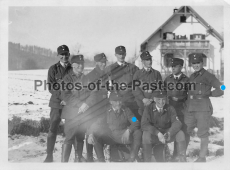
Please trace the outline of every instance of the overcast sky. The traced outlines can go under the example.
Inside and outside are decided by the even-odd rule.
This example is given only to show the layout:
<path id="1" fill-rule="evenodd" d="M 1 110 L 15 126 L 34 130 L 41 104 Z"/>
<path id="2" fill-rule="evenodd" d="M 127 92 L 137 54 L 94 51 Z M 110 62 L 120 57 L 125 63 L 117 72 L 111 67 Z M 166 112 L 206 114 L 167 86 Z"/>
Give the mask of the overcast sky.
<path id="1" fill-rule="evenodd" d="M 50 6 L 44 7 L 25 7 L 9 7 L 9 41 L 23 44 L 36 45 L 56 51 L 58 45 L 67 44 L 72 52 L 75 46 L 81 45 L 81 52 L 90 58 L 92 58 L 95 53 L 103 52 L 108 56 L 110 60 L 114 60 L 114 48 L 119 45 L 124 45 L 127 50 L 127 56 L 129 57 L 133 56 L 135 49 L 138 53 L 140 46 L 140 44 L 173 14 L 173 10 L 175 7 L 179 8 L 180 6 L 152 6 L 118 7 L 114 6 L 110 7 L 106 6 L 90 7 L 89 6 L 83 7 L 54 7 Z M 190 6 L 213 27 L 220 33 L 223 31 L 223 7 L 219 6 Z"/>

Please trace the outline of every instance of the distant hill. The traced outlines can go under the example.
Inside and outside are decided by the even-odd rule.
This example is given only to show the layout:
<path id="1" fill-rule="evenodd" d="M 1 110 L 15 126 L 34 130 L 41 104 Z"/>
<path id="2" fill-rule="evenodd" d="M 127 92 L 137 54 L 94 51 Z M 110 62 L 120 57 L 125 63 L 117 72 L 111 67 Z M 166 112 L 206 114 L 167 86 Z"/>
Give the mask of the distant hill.
<path id="1" fill-rule="evenodd" d="M 9 42 L 8 51 L 8 62 L 9 70 L 30 70 L 43 69 L 47 69 L 52 65 L 58 62 L 57 53 L 53 52 L 49 49 L 42 48 L 37 46 L 27 46 L 29 45 L 23 46 L 18 43 L 15 43 Z M 94 66 L 94 62 L 90 60 L 86 59 L 85 60 L 85 67 L 92 67 Z"/>

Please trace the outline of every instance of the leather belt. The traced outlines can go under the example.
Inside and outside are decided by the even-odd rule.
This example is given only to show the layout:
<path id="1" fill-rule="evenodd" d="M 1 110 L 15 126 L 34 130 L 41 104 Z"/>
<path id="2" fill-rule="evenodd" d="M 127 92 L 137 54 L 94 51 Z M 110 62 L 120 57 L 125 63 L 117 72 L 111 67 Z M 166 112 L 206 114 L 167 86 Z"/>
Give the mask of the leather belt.
<path id="1" fill-rule="evenodd" d="M 205 96 L 201 96 L 193 95 L 189 95 L 189 99 L 206 99 L 210 97 Z"/>

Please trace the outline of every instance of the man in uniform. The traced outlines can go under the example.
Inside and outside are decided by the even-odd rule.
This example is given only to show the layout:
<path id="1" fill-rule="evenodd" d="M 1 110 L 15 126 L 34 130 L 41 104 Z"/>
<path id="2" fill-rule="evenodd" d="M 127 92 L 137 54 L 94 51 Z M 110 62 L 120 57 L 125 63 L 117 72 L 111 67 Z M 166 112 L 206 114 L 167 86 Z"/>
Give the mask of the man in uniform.
<path id="1" fill-rule="evenodd" d="M 112 92 L 109 97 L 110 102 L 111 106 L 107 109 L 107 114 L 102 117 L 95 122 L 90 128 L 89 133 L 89 140 L 88 138 L 89 143 L 94 144 L 95 151 L 97 155 L 99 162 L 105 162 L 105 159 L 103 149 L 104 144 L 114 145 L 117 144 L 131 144 L 131 146 L 130 157 L 128 161 L 132 162 L 135 161 L 137 154 L 141 144 L 142 131 L 138 128 L 140 128 L 140 124 L 138 120 L 134 120 L 135 118 L 134 114 L 131 112 L 129 108 L 123 105 L 122 104 L 122 98 L 118 93 Z"/>
<path id="2" fill-rule="evenodd" d="M 105 84 L 108 79 L 107 73 L 106 75 L 105 72 L 106 63 L 107 59 L 104 53 L 101 53 L 94 56 L 94 60 L 96 64 L 96 66 L 91 72 L 86 75 L 86 78 L 89 85 L 89 83 L 93 83 L 97 84 L 98 81 L 101 81 L 101 86 L 105 86 Z M 95 100 L 95 104 L 93 105 L 98 105 L 99 109 L 96 112 L 92 113 L 94 116 L 88 123 L 87 128 L 89 128 L 97 119 L 96 114 L 105 114 L 106 112 L 106 107 L 108 104 L 108 99 L 107 95 L 108 91 L 106 89 L 102 89 L 101 87 L 101 89 L 93 91 L 89 97 L 91 100 Z M 88 134 L 86 137 L 87 161 L 89 162 L 93 162 L 93 145 L 88 143 Z"/>
<path id="3" fill-rule="evenodd" d="M 115 55 L 117 59 L 117 62 L 113 64 L 112 64 L 106 68 L 106 72 L 109 76 L 110 79 L 112 83 L 118 83 L 118 85 L 124 84 L 121 86 L 122 88 L 126 86 L 126 90 L 125 90 L 114 89 L 118 91 L 118 92 L 122 97 L 122 103 L 126 106 L 132 111 L 139 121 L 140 121 L 141 118 L 138 113 L 138 107 L 133 94 L 132 93 L 132 86 L 133 76 L 138 69 L 139 71 L 138 67 L 132 64 L 125 62 L 126 52 L 126 48 L 123 46 L 119 46 L 115 48 Z M 130 87 L 129 89 L 128 87 L 129 85 Z"/>
<path id="4" fill-rule="evenodd" d="M 186 106 L 187 106 L 184 117 L 185 121 L 185 123 L 188 127 L 187 129 L 189 134 L 193 136 L 193 130 L 196 126 L 198 129 L 197 135 L 201 140 L 199 158 L 195 161 L 198 162 L 206 162 L 206 156 L 208 148 L 209 138 L 209 123 L 211 116 L 213 112 L 213 108 L 210 100 L 209 97 L 218 97 L 224 94 L 222 90 L 220 88 L 221 84 L 217 78 L 212 74 L 207 71 L 203 68 L 203 58 L 201 53 L 195 53 L 195 54 L 191 56 L 191 60 L 192 66 L 195 71 L 190 77 L 189 80 L 190 83 L 195 83 L 195 89 L 188 89 L 188 99 L 186 102 Z M 211 90 L 212 88 L 216 89 L 212 91 Z"/>
<path id="5" fill-rule="evenodd" d="M 83 90 L 78 90 L 74 88 L 75 83 L 79 83 L 83 84 L 84 74 L 83 76 L 84 62 L 84 56 L 82 55 L 73 55 L 70 60 L 72 67 L 68 74 L 67 73 L 63 79 L 66 85 L 61 94 L 61 100 L 60 105 L 64 106 L 61 117 L 63 119 L 65 119 L 64 131 L 66 136 L 65 139 L 64 143 L 62 146 L 62 156 L 61 161 L 64 162 L 68 162 L 70 154 L 72 148 L 72 144 L 75 148 L 75 162 L 81 162 L 82 154 L 84 143 L 85 134 L 86 130 L 86 126 L 84 124 L 82 125 L 75 123 L 72 121 L 76 120 L 85 108 L 86 102 L 88 106 L 92 106 L 91 101 L 87 100 L 88 94 Z"/>
<path id="6" fill-rule="evenodd" d="M 180 130 L 182 125 L 176 114 L 176 112 L 174 108 L 166 103 L 167 95 L 165 91 L 157 91 L 154 95 L 154 99 L 155 103 L 153 103 L 149 106 L 145 107 L 141 122 L 141 129 L 143 130 L 142 143 L 143 144 L 144 160 L 146 162 L 151 162 L 152 153 L 152 149 L 153 145 L 155 145 L 163 143 L 163 144 L 171 142 L 176 141 L 178 146 L 179 160 L 181 162 L 186 162 L 186 151 L 185 147 L 186 147 L 185 137 L 183 131 Z"/>
<path id="7" fill-rule="evenodd" d="M 165 78 L 164 83 L 167 90 L 167 93 L 169 105 L 172 105 L 175 109 L 178 117 L 182 124 L 182 129 L 180 129 L 184 132 L 186 141 L 186 150 L 190 139 L 189 133 L 188 135 L 187 131 L 187 127 L 185 123 L 184 122 L 184 115 L 182 112 L 184 109 L 184 104 L 187 99 L 187 90 L 185 87 L 185 83 L 188 83 L 189 79 L 186 75 L 181 72 L 182 68 L 183 68 L 184 60 L 179 58 L 173 58 L 171 62 L 172 72 L 172 74 Z M 176 143 L 177 142 L 174 142 L 174 146 L 173 159 L 176 159 L 177 154 Z M 179 89 L 177 91 L 176 84 Z"/>
<path id="8" fill-rule="evenodd" d="M 152 68 L 152 57 L 147 50 L 140 55 L 144 67 L 143 68 L 143 69 L 136 71 L 134 75 L 133 80 L 137 80 L 141 82 L 142 83 L 149 83 L 147 84 L 154 83 L 158 84 L 158 81 L 162 81 L 162 78 L 160 72 Z M 133 93 L 137 102 L 139 109 L 138 111 L 140 116 L 142 116 L 144 110 L 144 106 L 146 106 L 150 105 L 153 101 L 153 97 L 154 91 L 150 89 L 145 89 L 141 87 L 137 87 L 137 89 L 132 91 L 134 92 Z"/>
<path id="9" fill-rule="evenodd" d="M 53 162 L 53 154 L 54 146 L 56 141 L 57 131 L 59 124 L 61 120 L 61 115 L 63 106 L 60 105 L 61 99 L 60 101 L 60 96 L 61 92 L 55 84 L 61 82 L 63 78 L 68 72 L 71 68 L 71 66 L 68 61 L 70 56 L 69 49 L 66 45 L 62 45 L 57 48 L 57 52 L 59 60 L 59 62 L 51 66 L 48 71 L 48 80 L 47 80 L 49 87 L 49 91 L 51 94 L 50 102 L 49 103 L 49 107 L 51 107 L 50 116 L 50 126 L 47 139 L 47 156 L 44 162 Z"/>

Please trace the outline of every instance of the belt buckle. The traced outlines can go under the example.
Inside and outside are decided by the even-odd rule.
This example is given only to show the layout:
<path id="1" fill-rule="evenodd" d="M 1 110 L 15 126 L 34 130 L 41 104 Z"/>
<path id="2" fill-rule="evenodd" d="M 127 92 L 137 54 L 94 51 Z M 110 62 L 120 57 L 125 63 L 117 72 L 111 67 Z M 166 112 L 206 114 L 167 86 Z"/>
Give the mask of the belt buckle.
<path id="1" fill-rule="evenodd" d="M 191 94 L 190 99 L 193 99 L 193 96 Z"/>

